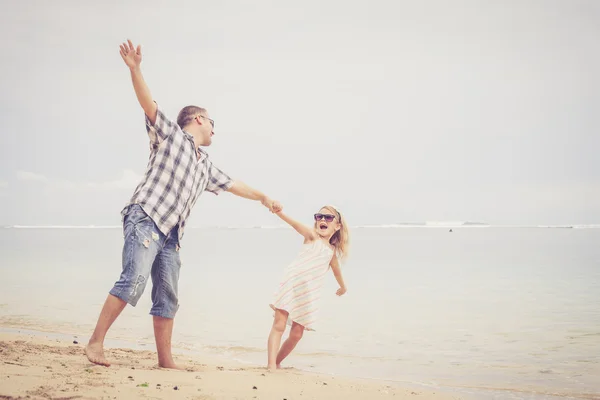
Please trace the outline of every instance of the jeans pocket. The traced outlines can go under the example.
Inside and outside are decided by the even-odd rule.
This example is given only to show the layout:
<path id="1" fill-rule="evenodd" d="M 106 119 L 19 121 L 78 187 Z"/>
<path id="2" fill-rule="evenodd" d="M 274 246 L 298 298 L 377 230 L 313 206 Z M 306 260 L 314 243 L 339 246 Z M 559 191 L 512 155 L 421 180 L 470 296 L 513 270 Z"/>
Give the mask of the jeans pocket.
<path id="1" fill-rule="evenodd" d="M 125 215 L 123 223 L 123 231 L 124 237 L 128 237 L 133 233 L 133 229 L 139 230 L 140 226 L 148 224 L 154 225 L 151 219 L 138 204 L 132 204 Z"/>
<path id="2" fill-rule="evenodd" d="M 127 215 L 126 214 L 127 221 L 125 222 L 130 223 L 134 224 L 132 225 L 137 225 L 143 222 L 150 220 L 150 218 L 142 208 L 142 207 L 136 204 L 135 204 L 129 209 Z"/>

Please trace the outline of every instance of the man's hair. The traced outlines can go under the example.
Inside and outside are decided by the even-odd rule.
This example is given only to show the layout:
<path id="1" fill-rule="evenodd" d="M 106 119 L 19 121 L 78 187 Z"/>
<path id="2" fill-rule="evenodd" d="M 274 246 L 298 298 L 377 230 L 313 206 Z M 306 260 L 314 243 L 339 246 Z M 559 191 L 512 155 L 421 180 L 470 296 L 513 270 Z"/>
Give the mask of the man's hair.
<path id="1" fill-rule="evenodd" d="M 198 114 L 205 114 L 206 110 L 203 108 L 191 105 L 183 108 L 179 113 L 177 119 L 177 123 L 182 129 L 193 121 L 194 117 Z"/>

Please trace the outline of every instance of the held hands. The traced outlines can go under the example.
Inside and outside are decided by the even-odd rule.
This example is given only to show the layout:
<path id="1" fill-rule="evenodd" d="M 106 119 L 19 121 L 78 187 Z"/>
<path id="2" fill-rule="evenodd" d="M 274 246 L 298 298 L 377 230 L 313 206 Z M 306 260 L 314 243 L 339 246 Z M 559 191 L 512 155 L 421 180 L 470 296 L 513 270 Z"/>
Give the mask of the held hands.
<path id="1" fill-rule="evenodd" d="M 283 209 L 282 205 L 277 201 L 275 201 L 267 197 L 265 197 L 261 202 L 264 206 L 268 208 L 272 213 L 278 213 L 282 211 Z"/>
<path id="2" fill-rule="evenodd" d="M 339 296 L 341 296 L 346 293 L 347 290 L 346 287 L 341 287 L 336 291 L 336 295 Z"/>
<path id="3" fill-rule="evenodd" d="M 130 69 L 134 69 L 139 67 L 141 63 L 142 59 L 141 49 L 141 45 L 137 45 L 137 49 L 133 47 L 132 41 L 128 39 L 127 43 L 120 44 L 120 52 L 121 56 L 126 64 Z"/>
<path id="4" fill-rule="evenodd" d="M 274 213 L 278 213 L 282 211 L 283 210 L 283 206 L 277 201 L 274 201 L 272 204 L 272 212 Z"/>

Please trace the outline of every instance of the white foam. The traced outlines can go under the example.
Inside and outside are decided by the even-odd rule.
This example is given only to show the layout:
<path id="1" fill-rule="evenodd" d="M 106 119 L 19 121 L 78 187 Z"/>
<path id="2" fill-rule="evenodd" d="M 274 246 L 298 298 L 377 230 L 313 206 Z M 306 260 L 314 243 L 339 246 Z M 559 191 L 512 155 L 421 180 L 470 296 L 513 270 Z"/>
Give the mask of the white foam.
<path id="1" fill-rule="evenodd" d="M 576 229 L 598 229 L 600 228 L 600 224 L 576 224 L 578 225 L 573 225 L 573 228 Z"/>
<path id="2" fill-rule="evenodd" d="M 436 227 L 458 227 L 463 226 L 464 222 L 465 221 L 428 221 L 425 223 L 427 226 Z"/>

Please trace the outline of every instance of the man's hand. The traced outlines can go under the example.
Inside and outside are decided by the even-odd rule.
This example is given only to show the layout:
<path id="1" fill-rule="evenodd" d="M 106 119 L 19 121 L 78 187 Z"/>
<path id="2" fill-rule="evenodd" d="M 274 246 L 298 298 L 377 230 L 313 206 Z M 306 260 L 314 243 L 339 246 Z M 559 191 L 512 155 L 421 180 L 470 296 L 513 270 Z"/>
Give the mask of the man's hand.
<path id="1" fill-rule="evenodd" d="M 157 114 L 157 104 L 153 100 L 151 93 L 142 76 L 140 65 L 142 60 L 141 45 L 138 45 L 137 49 L 135 49 L 130 39 L 127 42 L 120 45 L 120 52 L 121 56 L 130 70 L 132 81 L 137 99 L 152 125 L 155 125 Z"/>
<path id="2" fill-rule="evenodd" d="M 132 70 L 139 67 L 141 63 L 142 59 L 141 49 L 141 45 L 137 45 L 137 49 L 133 46 L 132 42 L 128 39 L 128 43 L 124 43 L 120 45 L 120 52 L 121 56 L 128 67 Z"/>
<path id="3" fill-rule="evenodd" d="M 267 196 L 261 192 L 247 185 L 241 181 L 237 180 L 226 190 L 233 194 L 247 199 L 254 200 L 258 200 L 266 207 L 272 212 L 275 213 L 282 211 L 283 208 L 280 203 L 271 199 Z"/>
<path id="4" fill-rule="evenodd" d="M 272 207 L 272 212 L 274 213 L 278 213 L 282 211 L 283 210 L 283 206 L 277 201 L 274 201 Z"/>
<path id="5" fill-rule="evenodd" d="M 266 207 L 273 213 L 277 213 L 282 211 L 283 209 L 282 205 L 277 201 L 275 201 L 265 196 L 261 201 L 262 204 Z"/>
<path id="6" fill-rule="evenodd" d="M 347 290 L 346 287 L 341 287 L 336 291 L 336 295 L 339 296 L 341 296 L 346 293 Z"/>

